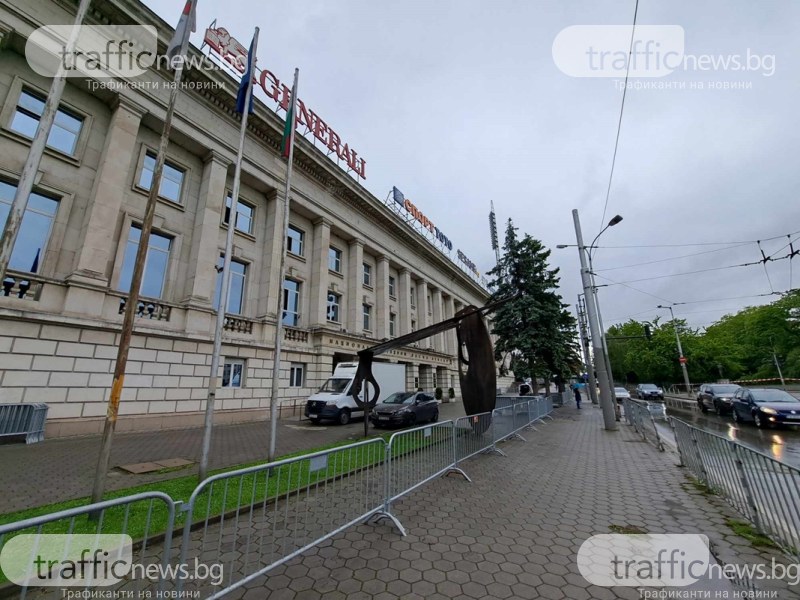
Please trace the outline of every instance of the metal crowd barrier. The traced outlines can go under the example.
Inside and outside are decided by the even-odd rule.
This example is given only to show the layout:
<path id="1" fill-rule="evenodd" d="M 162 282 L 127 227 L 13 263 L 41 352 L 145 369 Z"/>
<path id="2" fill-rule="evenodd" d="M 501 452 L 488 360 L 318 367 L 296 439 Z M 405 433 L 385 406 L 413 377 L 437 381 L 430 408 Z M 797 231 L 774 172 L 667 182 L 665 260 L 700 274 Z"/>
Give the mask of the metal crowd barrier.
<path id="1" fill-rule="evenodd" d="M 623 403 L 624 415 L 627 422 L 630 425 L 642 436 L 643 440 L 652 444 L 660 451 L 664 451 L 664 445 L 657 428 L 653 414 L 650 408 L 650 403 L 634 399 L 624 398 Z"/>
<path id="2" fill-rule="evenodd" d="M 697 428 L 671 416 L 670 421 L 674 431 L 681 462 L 696 478 L 722 497 L 754 525 L 759 532 L 767 536 L 791 555 L 800 561 L 800 470 L 727 438 Z"/>
<path id="3" fill-rule="evenodd" d="M 0 550 L 19 535 L 33 535 L 31 552 L 28 558 L 29 576 L 25 585 L 20 585 L 20 598 L 25 598 L 29 587 L 35 587 L 37 578 L 41 579 L 47 572 L 38 567 L 33 570 L 36 558 L 52 559 L 56 549 L 62 561 L 84 559 L 80 552 L 87 539 L 99 540 L 98 535 L 130 535 L 133 541 L 131 560 L 140 571 L 148 575 L 144 578 L 137 577 L 120 582 L 136 597 L 143 593 L 152 598 L 153 588 L 160 592 L 164 592 L 166 584 L 170 582 L 168 567 L 170 560 L 172 536 L 175 521 L 176 503 L 166 494 L 159 492 L 145 492 L 137 494 L 30 518 L 0 526 Z M 55 546 L 51 539 L 41 537 L 54 534 L 67 535 L 63 550 Z M 109 552 L 118 548 L 102 548 Z M 77 538 L 80 534 L 91 538 Z M 61 592 L 61 588 L 47 588 Z M 91 578 L 86 589 L 91 585 Z"/>
<path id="4" fill-rule="evenodd" d="M 103 515 L 112 508 L 125 511 L 113 520 L 137 540 L 140 562 L 161 562 L 163 571 L 197 564 L 221 565 L 219 581 L 188 577 L 175 577 L 172 593 L 199 593 L 202 598 L 219 598 L 356 524 L 370 521 L 389 520 L 403 536 L 405 531 L 399 519 L 392 513 L 392 504 L 439 476 L 456 473 L 471 481 L 461 467 L 464 461 L 481 453 L 503 454 L 496 444 L 515 437 L 523 439 L 519 432 L 552 417 L 553 403 L 551 398 L 530 397 L 484 413 L 395 432 L 388 439 L 376 438 L 300 456 L 214 475 L 197 485 L 186 504 L 176 503 L 162 493 L 140 494 L 0 526 L 0 551 L 4 542 L 3 534 L 14 534 L 32 528 L 40 533 L 49 522 L 62 523 L 58 532 L 102 532 Z M 171 539 L 181 529 L 175 528 L 175 512 L 184 518 L 177 564 L 171 564 Z M 153 502 L 164 501 L 167 511 L 155 518 Z M 91 514 L 100 517 L 99 523 L 75 520 Z M 151 504 L 146 511 L 138 506 L 143 501 Z M 155 530 L 161 544 L 153 544 Z"/>
<path id="5" fill-rule="evenodd" d="M 20 436 L 24 435 L 26 444 L 35 443 L 43 441 L 45 424 L 48 409 L 48 405 L 43 403 L 34 403 L 26 404 L 0 404 L 0 437 L 9 436 Z"/>

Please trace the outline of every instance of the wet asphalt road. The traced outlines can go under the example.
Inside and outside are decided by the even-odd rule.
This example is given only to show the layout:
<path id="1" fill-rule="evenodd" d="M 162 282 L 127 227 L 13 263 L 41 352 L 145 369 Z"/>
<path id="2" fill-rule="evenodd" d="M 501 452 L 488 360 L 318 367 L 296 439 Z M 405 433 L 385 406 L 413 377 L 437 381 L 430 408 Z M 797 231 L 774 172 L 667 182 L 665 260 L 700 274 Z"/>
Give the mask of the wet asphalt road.
<path id="1" fill-rule="evenodd" d="M 712 413 L 702 414 L 698 411 L 685 411 L 668 408 L 668 414 L 687 422 L 697 427 L 717 434 L 764 453 L 773 458 L 800 469 L 800 426 L 784 427 L 772 429 L 758 429 L 752 424 L 736 425 L 729 416 L 719 417 Z"/>

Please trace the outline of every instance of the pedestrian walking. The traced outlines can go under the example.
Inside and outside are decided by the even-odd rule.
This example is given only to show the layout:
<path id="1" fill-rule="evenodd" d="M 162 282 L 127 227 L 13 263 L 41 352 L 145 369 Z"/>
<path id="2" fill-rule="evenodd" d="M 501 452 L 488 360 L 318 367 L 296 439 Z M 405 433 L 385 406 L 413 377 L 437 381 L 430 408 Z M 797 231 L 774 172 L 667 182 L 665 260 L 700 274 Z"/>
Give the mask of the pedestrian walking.
<path id="1" fill-rule="evenodd" d="M 581 399 L 580 386 L 576 385 L 574 389 L 574 394 L 577 407 L 578 410 L 582 409 L 581 408 Z"/>

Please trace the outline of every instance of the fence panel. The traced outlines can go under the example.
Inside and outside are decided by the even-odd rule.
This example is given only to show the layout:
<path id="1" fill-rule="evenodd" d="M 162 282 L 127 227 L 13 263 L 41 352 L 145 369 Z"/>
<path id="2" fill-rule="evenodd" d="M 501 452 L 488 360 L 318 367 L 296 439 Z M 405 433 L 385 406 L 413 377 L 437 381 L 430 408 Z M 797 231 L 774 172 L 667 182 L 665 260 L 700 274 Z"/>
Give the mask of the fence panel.
<path id="1" fill-rule="evenodd" d="M 726 438 L 694 427 L 678 419 L 670 418 L 672 424 L 682 461 L 694 475 L 726 500 L 761 532 L 768 536 L 790 554 L 800 559 L 800 470 Z"/>
<path id="2" fill-rule="evenodd" d="M 454 426 L 454 433 L 456 450 L 455 459 L 456 464 L 466 459 L 492 447 L 494 443 L 492 432 L 492 413 L 482 413 L 475 415 L 462 417 L 457 419 Z"/>
<path id="3" fill-rule="evenodd" d="M 386 446 L 384 439 L 373 439 L 324 451 L 212 476 L 197 486 L 189 501 L 182 543 L 181 563 L 193 560 L 223 563 L 226 581 L 218 588 L 210 589 L 202 584 L 187 589 L 200 589 L 202 597 L 217 598 L 301 553 L 309 548 L 378 512 L 384 503 Z"/>
<path id="4" fill-rule="evenodd" d="M 642 437 L 646 441 L 652 444 L 660 451 L 664 451 L 664 447 L 652 413 L 647 402 L 630 399 L 624 399 L 625 417 L 626 419 Z"/>
<path id="5" fill-rule="evenodd" d="M 111 558 L 118 558 L 117 547 L 103 547 L 106 541 L 96 536 L 130 536 L 132 543 L 131 559 L 136 568 L 119 581 L 104 588 L 110 591 L 124 589 L 136 595 L 164 590 L 173 585 L 167 570 L 171 557 L 172 537 L 175 520 L 175 504 L 168 495 L 158 492 L 146 492 L 52 513 L 0 526 L 0 551 L 20 535 L 32 535 L 29 561 L 21 560 L 19 573 L 28 574 L 25 578 L 29 585 L 20 585 L 20 598 L 25 598 L 29 587 L 42 585 L 41 571 L 37 572 L 35 560 L 39 557 L 62 561 L 78 561 L 89 540 L 98 545 L 91 548 L 110 552 Z M 103 563 L 93 563 L 89 559 L 90 566 L 81 569 L 81 581 L 86 580 L 86 591 L 94 587 L 92 580 L 104 576 Z M 42 588 L 45 596 L 49 592 L 55 597 L 61 597 L 61 586 Z M 61 545 L 48 536 L 54 534 L 65 536 Z M 93 550 L 91 557 L 96 557 Z"/>

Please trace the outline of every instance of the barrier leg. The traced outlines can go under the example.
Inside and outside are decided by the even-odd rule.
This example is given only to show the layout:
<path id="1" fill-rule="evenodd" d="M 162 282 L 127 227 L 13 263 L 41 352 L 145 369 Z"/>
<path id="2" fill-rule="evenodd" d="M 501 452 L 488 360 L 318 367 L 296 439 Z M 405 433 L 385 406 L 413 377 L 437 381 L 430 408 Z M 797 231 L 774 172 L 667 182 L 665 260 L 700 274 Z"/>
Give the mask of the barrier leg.
<path id="1" fill-rule="evenodd" d="M 456 438 L 455 422 L 454 420 L 451 429 L 453 460 L 452 464 L 443 475 L 444 478 L 452 474 L 458 474 L 464 477 L 468 482 L 472 483 L 472 481 L 466 473 L 462 469 L 457 466 L 458 462 Z"/>
<path id="2" fill-rule="evenodd" d="M 392 514 L 391 510 L 390 493 L 390 486 L 392 466 L 391 453 L 391 447 L 387 444 L 386 448 L 385 461 L 386 467 L 385 471 L 384 492 L 384 502 L 382 508 L 377 512 L 367 517 L 364 522 L 369 524 L 370 522 L 378 523 L 385 519 L 389 519 L 403 538 L 407 535 L 405 530 L 398 518 Z"/>

